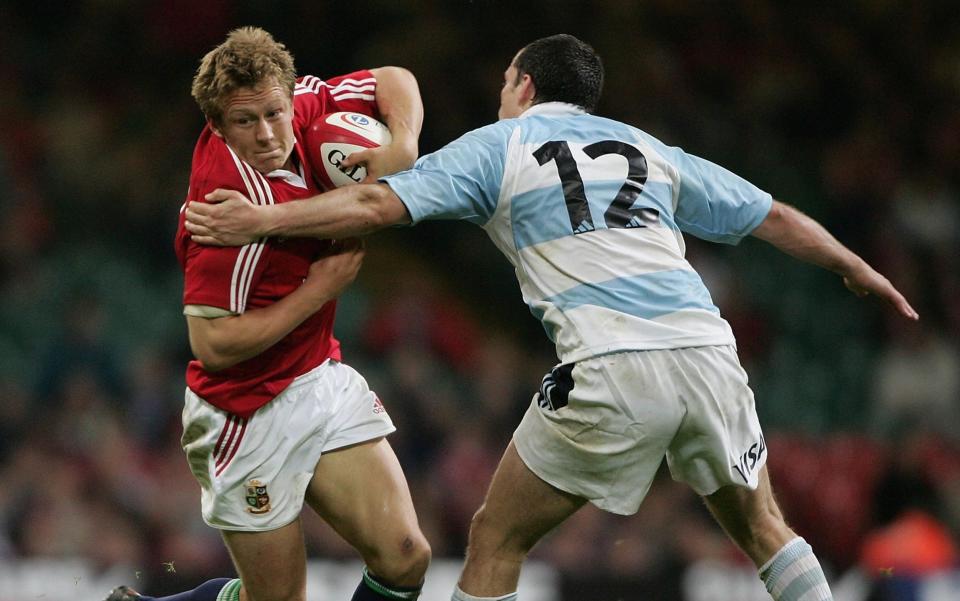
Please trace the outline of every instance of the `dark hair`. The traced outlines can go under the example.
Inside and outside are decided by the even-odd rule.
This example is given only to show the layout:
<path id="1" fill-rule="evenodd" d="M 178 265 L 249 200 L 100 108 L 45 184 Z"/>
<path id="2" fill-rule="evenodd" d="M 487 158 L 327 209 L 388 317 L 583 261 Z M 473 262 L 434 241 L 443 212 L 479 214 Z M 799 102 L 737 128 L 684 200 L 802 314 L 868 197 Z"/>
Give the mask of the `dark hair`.
<path id="1" fill-rule="evenodd" d="M 571 35 L 565 34 L 558 34 L 533 41 L 520 51 L 513 63 L 518 73 L 518 79 L 525 73 L 531 76 L 536 90 L 534 104 L 552 101 L 558 101 L 578 105 L 590 113 L 594 110 L 602 92 L 604 74 L 601 59 L 591 46 Z"/>

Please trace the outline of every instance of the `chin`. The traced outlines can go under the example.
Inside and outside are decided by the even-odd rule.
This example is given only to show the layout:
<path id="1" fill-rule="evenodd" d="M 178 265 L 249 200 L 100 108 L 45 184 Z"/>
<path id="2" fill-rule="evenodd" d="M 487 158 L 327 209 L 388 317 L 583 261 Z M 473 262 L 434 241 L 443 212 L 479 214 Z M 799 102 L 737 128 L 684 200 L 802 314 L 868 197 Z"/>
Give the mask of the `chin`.
<path id="1" fill-rule="evenodd" d="M 286 164 L 286 160 L 272 159 L 254 165 L 254 168 L 265 175 L 278 169 L 281 169 Z"/>

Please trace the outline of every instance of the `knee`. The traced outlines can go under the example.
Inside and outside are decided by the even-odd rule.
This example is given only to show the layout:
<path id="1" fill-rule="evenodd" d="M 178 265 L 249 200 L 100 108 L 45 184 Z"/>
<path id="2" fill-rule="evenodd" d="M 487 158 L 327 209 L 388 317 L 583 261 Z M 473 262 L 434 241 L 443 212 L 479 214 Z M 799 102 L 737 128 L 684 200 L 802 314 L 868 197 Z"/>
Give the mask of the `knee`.
<path id="1" fill-rule="evenodd" d="M 484 556 L 507 555 L 523 557 L 528 553 L 536 542 L 536 540 L 527 540 L 518 533 L 512 533 L 505 530 L 495 516 L 483 505 L 474 515 L 471 521 L 469 533 L 467 553 L 475 559 Z"/>
<path id="2" fill-rule="evenodd" d="M 492 525 L 485 503 L 475 513 L 472 517 L 469 527 L 468 542 L 468 546 L 482 545 L 486 542 L 493 538 Z"/>
<path id="3" fill-rule="evenodd" d="M 407 587 L 415 587 L 421 585 L 431 560 L 432 552 L 428 541 L 419 530 L 406 536 L 400 541 L 389 548 L 383 549 L 372 558 L 368 558 L 367 563 L 369 569 L 378 577 L 390 584 Z"/>

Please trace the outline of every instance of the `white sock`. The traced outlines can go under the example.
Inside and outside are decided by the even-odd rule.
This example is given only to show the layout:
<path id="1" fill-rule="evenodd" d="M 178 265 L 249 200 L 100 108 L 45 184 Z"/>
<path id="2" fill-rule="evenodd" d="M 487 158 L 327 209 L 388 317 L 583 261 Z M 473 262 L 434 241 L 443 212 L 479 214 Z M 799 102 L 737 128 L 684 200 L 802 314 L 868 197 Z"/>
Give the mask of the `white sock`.
<path id="1" fill-rule="evenodd" d="M 759 573 L 773 599 L 777 601 L 833 601 L 833 597 L 822 569 L 810 546 L 803 538 L 798 537 L 790 541 L 759 569 Z"/>
<path id="2" fill-rule="evenodd" d="M 464 592 L 457 585 L 450 601 L 517 601 L 518 597 L 516 592 L 510 593 L 506 595 L 497 597 L 478 597 L 470 595 Z"/>

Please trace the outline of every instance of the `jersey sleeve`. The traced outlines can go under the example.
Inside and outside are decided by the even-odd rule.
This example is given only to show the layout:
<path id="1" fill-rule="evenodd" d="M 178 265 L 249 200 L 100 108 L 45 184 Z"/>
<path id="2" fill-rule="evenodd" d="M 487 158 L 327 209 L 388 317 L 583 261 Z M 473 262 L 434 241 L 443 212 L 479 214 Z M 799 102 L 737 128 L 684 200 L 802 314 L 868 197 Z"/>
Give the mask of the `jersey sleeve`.
<path id="1" fill-rule="evenodd" d="M 302 127 L 306 127 L 321 115 L 337 112 L 358 112 L 379 119 L 375 98 L 377 81 L 369 70 L 362 70 L 324 80 L 311 75 L 303 76 L 297 81 L 294 91 L 294 110 L 296 118 Z"/>
<path id="2" fill-rule="evenodd" d="M 399 197 L 410 213 L 413 223 L 436 219 L 459 219 L 481 225 L 487 222 L 496 210 L 504 169 L 504 165 L 511 129 L 501 124 L 493 124 L 468 133 L 435 152 L 425 155 L 418 160 L 412 169 L 381 178 Z"/>
<path id="3" fill-rule="evenodd" d="M 675 218 L 681 230 L 703 239 L 719 243 L 736 244 L 755 229 L 766 217 L 772 205 L 772 196 L 730 171 L 709 161 L 674 148 L 671 158 L 679 172 L 680 182 Z"/>
<path id="4" fill-rule="evenodd" d="M 264 255 L 265 244 L 263 240 L 240 247 L 219 247 L 205 246 L 190 242 L 184 265 L 184 289 L 183 302 L 184 306 L 202 306 L 219 309 L 234 314 L 242 314 L 245 310 L 250 291 L 259 280 L 266 262 Z M 206 310 L 203 316 L 211 317 L 220 312 Z M 186 314 L 197 314 L 194 309 Z"/>
<path id="5" fill-rule="evenodd" d="M 227 311 L 232 314 L 244 313 L 250 291 L 261 277 L 266 260 L 266 245 L 264 239 L 241 247 L 222 247 L 202 245 L 193 242 L 184 228 L 184 216 L 181 212 L 177 235 L 178 254 L 184 273 L 183 306 L 205 306 Z M 220 139 L 207 136 L 205 144 L 202 138 L 194 157 L 188 200 L 192 202 L 205 202 L 205 195 L 217 188 L 233 189 L 242 192 L 254 203 L 263 204 L 268 201 L 268 184 L 263 177 L 233 154 Z"/>

